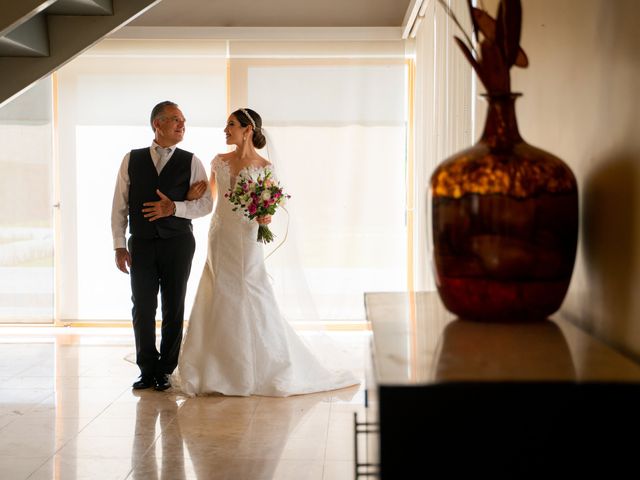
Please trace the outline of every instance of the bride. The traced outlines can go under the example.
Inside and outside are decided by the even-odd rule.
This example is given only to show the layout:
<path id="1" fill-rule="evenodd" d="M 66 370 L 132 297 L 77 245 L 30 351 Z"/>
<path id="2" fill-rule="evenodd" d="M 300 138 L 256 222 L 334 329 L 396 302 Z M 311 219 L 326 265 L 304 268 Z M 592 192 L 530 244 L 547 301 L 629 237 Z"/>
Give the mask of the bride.
<path id="1" fill-rule="evenodd" d="M 256 240 L 258 223 L 270 223 L 269 216 L 250 220 L 237 211 L 225 195 L 241 175 L 257 173 L 273 166 L 256 152 L 266 144 L 261 117 L 254 110 L 243 108 L 231 113 L 224 130 L 227 144 L 237 147 L 232 152 L 218 155 L 212 160 L 210 181 L 212 194 L 218 199 L 211 221 L 208 239 L 208 254 L 193 306 L 179 359 L 177 382 L 184 393 L 190 395 L 213 393 L 242 396 L 254 395 L 273 396 L 285 396 L 337 389 L 360 383 L 350 372 L 329 370 L 311 353 L 280 312 L 265 266 L 262 245 Z M 199 198 L 206 188 L 201 185 L 190 193 L 193 198 Z"/>

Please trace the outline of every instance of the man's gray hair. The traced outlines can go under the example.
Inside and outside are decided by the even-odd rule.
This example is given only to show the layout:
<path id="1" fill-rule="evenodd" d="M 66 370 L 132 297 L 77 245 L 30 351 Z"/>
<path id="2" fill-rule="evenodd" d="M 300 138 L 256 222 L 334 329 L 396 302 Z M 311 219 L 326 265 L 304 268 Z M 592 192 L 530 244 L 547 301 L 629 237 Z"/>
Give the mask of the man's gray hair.
<path id="1" fill-rule="evenodd" d="M 155 133 L 155 130 L 153 124 L 154 120 L 162 115 L 166 107 L 179 107 L 176 103 L 167 100 L 159 103 L 153 108 L 150 117 L 150 124 Z"/>

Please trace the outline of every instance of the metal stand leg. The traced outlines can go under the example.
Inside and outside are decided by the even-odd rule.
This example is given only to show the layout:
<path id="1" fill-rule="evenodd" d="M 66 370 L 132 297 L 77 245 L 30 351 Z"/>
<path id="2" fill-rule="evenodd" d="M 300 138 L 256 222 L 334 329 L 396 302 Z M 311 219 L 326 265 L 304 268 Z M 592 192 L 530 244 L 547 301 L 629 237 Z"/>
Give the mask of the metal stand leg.
<path id="1" fill-rule="evenodd" d="M 365 462 L 361 463 L 359 458 L 358 443 L 359 435 L 365 434 L 365 440 L 368 433 L 379 433 L 378 424 L 369 422 L 358 422 L 358 416 L 357 412 L 354 412 L 354 448 L 355 476 L 356 480 L 362 477 L 374 477 L 379 478 L 379 464 Z M 365 447 L 368 451 L 368 442 L 365 442 Z M 368 460 L 368 454 L 366 454 L 366 460 Z"/>

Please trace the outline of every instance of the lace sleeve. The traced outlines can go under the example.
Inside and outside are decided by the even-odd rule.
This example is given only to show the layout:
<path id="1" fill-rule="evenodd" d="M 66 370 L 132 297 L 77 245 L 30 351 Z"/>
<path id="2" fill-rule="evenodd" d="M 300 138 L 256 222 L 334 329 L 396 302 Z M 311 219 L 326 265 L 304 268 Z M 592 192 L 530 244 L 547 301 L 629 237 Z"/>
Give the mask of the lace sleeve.
<path id="1" fill-rule="evenodd" d="M 211 171 L 217 171 L 220 167 L 223 162 L 222 158 L 220 154 L 218 154 L 212 159 L 211 164 Z"/>
<path id="2" fill-rule="evenodd" d="M 279 182 L 280 180 L 277 172 L 273 164 L 270 164 L 264 168 L 267 170 L 271 172 L 271 177 L 274 181 Z"/>

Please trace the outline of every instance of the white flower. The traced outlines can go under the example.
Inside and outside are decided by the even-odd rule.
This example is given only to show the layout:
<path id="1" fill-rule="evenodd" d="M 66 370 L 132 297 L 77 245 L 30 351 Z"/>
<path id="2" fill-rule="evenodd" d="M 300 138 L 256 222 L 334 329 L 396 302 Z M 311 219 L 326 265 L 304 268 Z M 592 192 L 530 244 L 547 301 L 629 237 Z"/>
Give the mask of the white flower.
<path id="1" fill-rule="evenodd" d="M 271 192 L 268 190 L 264 190 L 261 195 L 261 199 L 264 201 L 265 200 L 269 200 L 271 197 Z"/>

